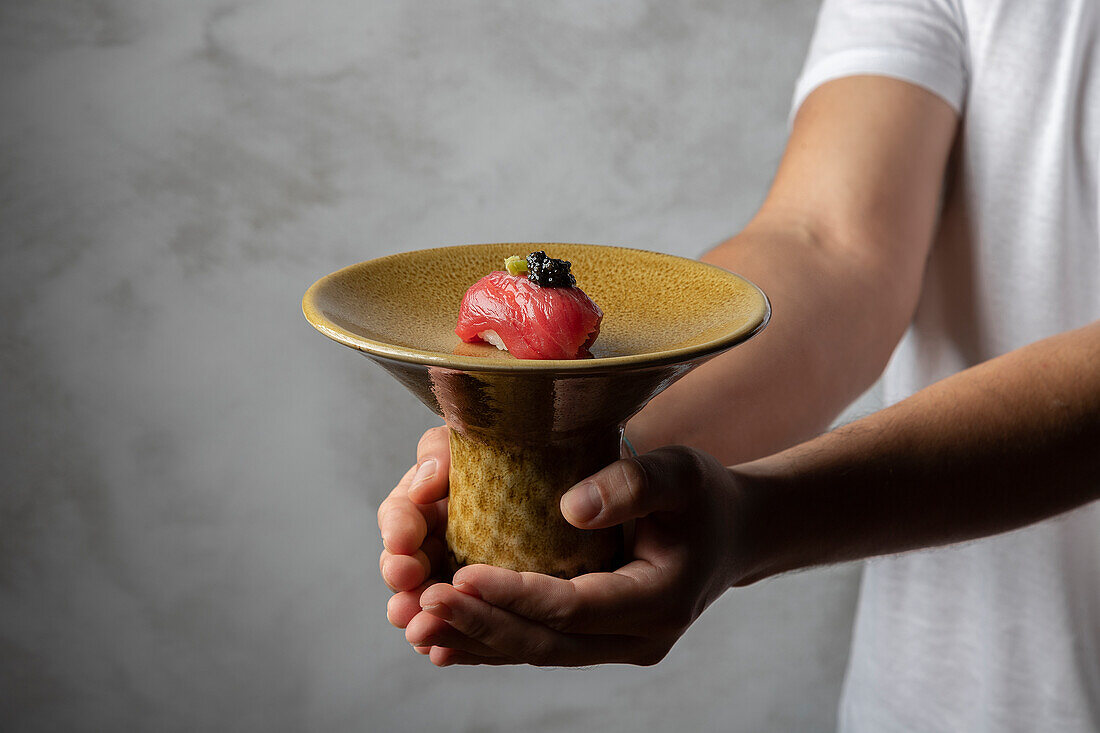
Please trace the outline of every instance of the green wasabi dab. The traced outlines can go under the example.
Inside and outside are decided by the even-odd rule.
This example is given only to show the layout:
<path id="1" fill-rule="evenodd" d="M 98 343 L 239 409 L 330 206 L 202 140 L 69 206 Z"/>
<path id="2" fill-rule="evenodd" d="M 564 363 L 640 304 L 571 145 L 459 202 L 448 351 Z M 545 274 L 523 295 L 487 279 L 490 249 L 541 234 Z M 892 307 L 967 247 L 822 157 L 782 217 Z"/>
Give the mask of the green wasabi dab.
<path id="1" fill-rule="evenodd" d="M 529 272 L 528 271 L 528 266 L 525 259 L 514 255 L 506 258 L 505 263 L 505 267 L 508 273 L 512 275 L 517 275 Z"/>

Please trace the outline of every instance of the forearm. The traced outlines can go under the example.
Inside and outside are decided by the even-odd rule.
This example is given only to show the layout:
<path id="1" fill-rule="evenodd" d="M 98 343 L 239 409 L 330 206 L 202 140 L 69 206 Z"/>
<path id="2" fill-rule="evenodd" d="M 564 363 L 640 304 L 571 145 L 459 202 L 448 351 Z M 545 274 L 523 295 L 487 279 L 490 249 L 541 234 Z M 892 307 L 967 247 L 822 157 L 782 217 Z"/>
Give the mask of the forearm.
<path id="1" fill-rule="evenodd" d="M 641 451 L 669 444 L 684 444 L 707 451 L 728 465 L 770 454 L 823 432 L 834 418 L 875 380 L 903 332 L 916 299 L 916 277 L 908 287 L 892 277 L 886 263 L 853 262 L 854 252 L 835 245 L 794 213 L 763 212 L 744 231 L 702 258 L 741 274 L 759 285 L 770 297 L 774 314 L 768 327 L 751 341 L 711 360 L 658 396 L 628 427 L 629 435 Z"/>
<path id="2" fill-rule="evenodd" d="M 737 574 L 745 583 L 788 570 L 977 538 L 1024 526 L 1100 498 L 1100 321 L 1086 327 L 1049 338 L 954 375 L 885 410 L 776 455 L 733 469 L 746 486 L 745 525 L 739 529 L 744 563 Z"/>
<path id="3" fill-rule="evenodd" d="M 856 76 L 831 82 L 813 92 L 800 109 L 776 179 L 760 212 L 742 233 L 710 252 L 703 259 L 748 277 L 767 293 L 773 305 L 772 321 L 758 337 L 704 364 L 653 401 L 627 428 L 641 450 L 677 442 L 703 449 L 730 465 L 769 454 L 820 433 L 881 371 L 914 311 L 935 226 L 942 179 L 956 124 L 955 112 L 934 94 L 897 80 Z"/>

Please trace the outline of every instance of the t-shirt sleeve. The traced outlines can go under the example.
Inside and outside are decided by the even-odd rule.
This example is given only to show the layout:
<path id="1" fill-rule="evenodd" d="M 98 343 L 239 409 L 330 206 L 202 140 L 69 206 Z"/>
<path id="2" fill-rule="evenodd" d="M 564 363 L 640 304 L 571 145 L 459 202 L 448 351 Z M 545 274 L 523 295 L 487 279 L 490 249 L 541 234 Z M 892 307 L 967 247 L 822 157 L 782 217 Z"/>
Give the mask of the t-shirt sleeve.
<path id="1" fill-rule="evenodd" d="M 796 86 L 791 114 L 792 118 L 806 97 L 819 86 L 831 80 L 854 75 L 882 75 L 914 83 L 940 96 L 958 112 L 962 112 L 967 86 L 967 62 L 968 56 L 964 16 L 956 0 L 824 0 L 804 67 Z"/>

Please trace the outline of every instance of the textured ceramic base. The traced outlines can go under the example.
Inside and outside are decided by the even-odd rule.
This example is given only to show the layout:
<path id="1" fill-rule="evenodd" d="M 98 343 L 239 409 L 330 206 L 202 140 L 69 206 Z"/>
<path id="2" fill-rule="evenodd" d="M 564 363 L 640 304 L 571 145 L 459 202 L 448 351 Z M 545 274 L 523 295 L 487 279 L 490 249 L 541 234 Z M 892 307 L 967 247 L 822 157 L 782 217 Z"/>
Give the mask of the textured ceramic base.
<path id="1" fill-rule="evenodd" d="M 453 561 L 456 565 L 486 563 L 521 571 L 532 571 L 567 578 L 590 572 L 611 570 L 622 564 L 622 529 L 580 530 L 565 522 L 558 504 L 563 493 L 580 480 L 618 459 L 622 430 L 616 427 L 548 444 L 517 444 L 472 433 L 450 432 L 451 459 L 449 515 L 446 537 Z"/>

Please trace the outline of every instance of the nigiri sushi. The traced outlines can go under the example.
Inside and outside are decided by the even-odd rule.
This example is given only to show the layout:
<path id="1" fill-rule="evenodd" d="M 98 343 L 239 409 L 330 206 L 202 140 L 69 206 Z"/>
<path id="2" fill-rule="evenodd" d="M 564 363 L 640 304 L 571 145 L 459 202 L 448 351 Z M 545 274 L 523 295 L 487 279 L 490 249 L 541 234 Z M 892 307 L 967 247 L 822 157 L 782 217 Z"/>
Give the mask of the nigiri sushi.
<path id="1" fill-rule="evenodd" d="M 507 271 L 494 271 L 482 278 L 468 289 L 461 302 L 456 333 L 465 342 L 488 342 L 520 359 L 571 359 L 592 357 L 589 348 L 598 336 L 603 314 L 599 307 L 577 286 L 568 261 L 550 258 L 543 251 L 528 255 L 525 263 L 518 257 L 510 257 L 506 262 Z"/>

